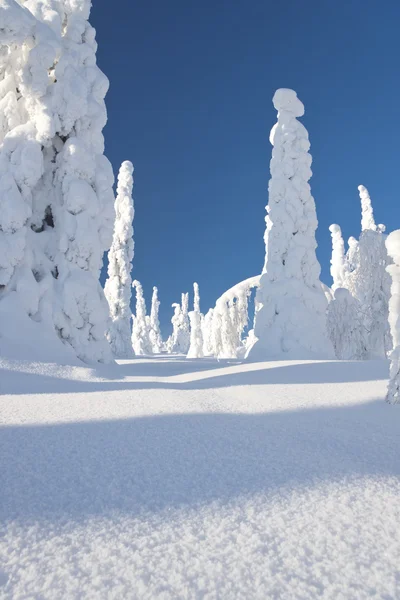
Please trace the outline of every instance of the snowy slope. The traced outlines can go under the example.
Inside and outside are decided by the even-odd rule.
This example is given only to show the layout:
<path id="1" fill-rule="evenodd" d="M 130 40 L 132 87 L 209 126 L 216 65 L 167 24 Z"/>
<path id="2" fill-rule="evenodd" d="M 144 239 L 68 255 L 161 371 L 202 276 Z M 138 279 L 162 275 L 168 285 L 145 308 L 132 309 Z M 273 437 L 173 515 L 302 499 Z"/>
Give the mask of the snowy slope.
<path id="1" fill-rule="evenodd" d="M 0 360 L 0 599 L 152 599 L 219 599 L 400 598 L 400 415 L 396 407 L 383 403 L 388 367 L 385 362 L 279 362 L 247 364 L 179 359 L 130 360 L 96 370 Z"/>

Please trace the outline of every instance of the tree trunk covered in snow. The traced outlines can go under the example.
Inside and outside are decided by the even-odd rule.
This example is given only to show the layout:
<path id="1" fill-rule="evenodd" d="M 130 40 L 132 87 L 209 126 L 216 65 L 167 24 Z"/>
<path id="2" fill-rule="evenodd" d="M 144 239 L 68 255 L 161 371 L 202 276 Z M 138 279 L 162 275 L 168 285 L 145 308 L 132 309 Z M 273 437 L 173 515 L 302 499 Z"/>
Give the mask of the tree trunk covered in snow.
<path id="1" fill-rule="evenodd" d="M 128 161 L 123 162 L 119 171 L 117 193 L 115 204 L 116 217 L 112 245 L 108 255 L 108 278 L 105 284 L 105 294 L 108 301 L 110 312 L 110 322 L 107 337 L 115 358 L 127 358 L 132 357 L 133 353 L 131 338 L 131 326 L 132 316 L 130 304 L 131 300 L 132 284 L 131 273 L 134 248 L 132 223 L 134 216 L 134 210 L 132 197 L 133 177 L 132 179 L 133 165 Z"/>
<path id="2" fill-rule="evenodd" d="M 310 146 L 307 131 L 296 119 L 304 114 L 304 107 L 293 90 L 281 89 L 276 92 L 273 99 L 274 105 L 278 112 L 278 123 L 272 128 L 270 140 L 273 146 L 269 187 L 269 203 L 267 209 L 265 240 L 266 253 L 264 267 L 257 296 L 257 303 L 254 328 L 255 342 L 248 352 L 248 357 L 253 360 L 261 360 L 269 358 L 324 358 L 333 356 L 333 350 L 326 332 L 326 313 L 327 302 L 319 281 L 320 267 L 315 254 L 316 245 L 315 232 L 317 225 L 315 206 L 308 181 L 311 176 L 311 156 L 308 152 Z"/>
<path id="3" fill-rule="evenodd" d="M 27 0 L 22 6 L 11 0 L 1 0 L 0 29 L 6 33 L 1 37 L 0 74 L 0 100 L 3 104 L 1 123 L 0 170 L 0 274 L 3 300 L 14 292 L 14 304 L 19 304 L 36 321 L 51 329 L 85 361 L 109 361 L 112 355 L 105 337 L 108 308 L 99 280 L 103 252 L 110 246 L 113 220 L 113 176 L 111 166 L 103 154 L 104 148 L 102 129 L 107 121 L 104 100 L 109 82 L 96 65 L 95 31 L 88 23 L 90 0 L 77 0 L 73 3 L 66 0 L 52 1 Z"/>

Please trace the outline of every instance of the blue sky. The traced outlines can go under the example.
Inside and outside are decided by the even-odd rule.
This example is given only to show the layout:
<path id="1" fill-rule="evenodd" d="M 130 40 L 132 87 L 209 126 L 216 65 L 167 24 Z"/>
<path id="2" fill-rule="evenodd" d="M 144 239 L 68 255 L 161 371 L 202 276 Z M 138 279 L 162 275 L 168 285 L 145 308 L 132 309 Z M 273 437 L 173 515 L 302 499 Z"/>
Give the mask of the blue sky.
<path id="1" fill-rule="evenodd" d="M 305 1 L 231 0 L 170 0 L 117 0 L 94 0 L 91 21 L 97 31 L 99 65 L 111 81 L 106 101 L 109 120 L 105 130 L 106 152 L 116 173 L 122 160 L 130 159 L 135 165 L 135 250 L 133 276 L 142 282 L 149 305 L 153 285 L 159 286 L 162 325 L 165 331 L 172 313 L 171 305 L 198 280 L 204 312 L 225 289 L 261 271 L 264 258 L 263 232 L 271 150 L 269 132 L 277 117 L 271 101 L 277 87 L 295 88 L 307 111 L 302 121 L 309 131 L 314 175 L 311 182 L 319 222 L 317 254 L 322 268 L 322 279 L 329 284 L 330 237 L 328 225 L 338 221 L 347 237 L 360 234 L 360 211 L 357 187 L 362 182 L 370 191 L 377 221 L 385 223 L 389 231 L 400 227 L 398 176 L 400 164 L 400 64 L 400 2 L 394 0 Z"/>

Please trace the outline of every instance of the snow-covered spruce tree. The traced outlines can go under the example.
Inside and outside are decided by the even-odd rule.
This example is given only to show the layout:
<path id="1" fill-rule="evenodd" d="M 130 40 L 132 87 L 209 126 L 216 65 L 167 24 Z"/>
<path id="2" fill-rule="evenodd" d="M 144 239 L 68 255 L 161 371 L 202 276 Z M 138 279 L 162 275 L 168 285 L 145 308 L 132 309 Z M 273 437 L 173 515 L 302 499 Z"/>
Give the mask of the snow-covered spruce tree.
<path id="1" fill-rule="evenodd" d="M 366 333 L 368 358 L 385 358 L 392 345 L 388 321 L 388 304 L 390 292 L 390 276 L 386 270 L 389 260 L 385 244 L 384 225 L 375 225 L 370 197 L 364 185 L 359 187 L 362 210 L 362 230 L 358 244 L 353 242 L 349 249 L 348 257 L 349 271 L 346 277 L 345 286 L 360 303 L 363 322 Z"/>
<path id="2" fill-rule="evenodd" d="M 332 247 L 331 268 L 330 270 L 333 281 L 332 289 L 335 290 L 338 288 L 344 287 L 346 278 L 347 269 L 347 265 L 345 251 L 345 247 L 340 226 L 336 224 L 332 224 L 329 228 L 332 239 Z"/>
<path id="3" fill-rule="evenodd" d="M 391 278 L 391 293 L 389 303 L 389 318 L 390 330 L 393 341 L 393 349 L 390 353 L 390 379 L 386 398 L 389 403 L 393 404 L 400 403 L 400 230 L 396 230 L 389 235 L 386 240 L 386 246 L 388 254 L 393 263 L 387 266 L 387 270 Z"/>
<path id="4" fill-rule="evenodd" d="M 217 302 L 216 309 L 221 318 L 221 347 L 219 351 L 216 355 L 217 358 L 236 358 L 238 349 L 239 337 L 238 333 L 239 328 L 238 325 L 237 306 L 232 298 L 229 302 L 224 301 L 224 300 Z"/>
<path id="5" fill-rule="evenodd" d="M 189 312 L 190 326 L 190 346 L 187 354 L 187 358 L 201 358 L 204 356 L 203 351 L 202 321 L 202 315 L 200 311 L 200 303 L 199 286 L 195 281 L 194 286 L 194 311 Z"/>
<path id="6" fill-rule="evenodd" d="M 188 311 L 189 297 L 189 293 L 183 293 L 181 297 L 181 305 L 175 303 L 171 306 L 174 308 L 174 314 L 171 320 L 173 327 L 173 332 L 167 342 L 167 351 L 170 353 L 187 354 L 190 343 L 190 329 Z"/>
<path id="7" fill-rule="evenodd" d="M 214 310 L 212 307 L 206 314 L 202 322 L 203 349 L 203 355 L 207 357 L 213 355 L 212 334 L 212 326 L 213 320 Z"/>
<path id="8" fill-rule="evenodd" d="M 118 358 L 130 358 L 133 354 L 131 338 L 131 327 L 132 315 L 130 305 L 131 301 L 132 285 L 131 271 L 134 251 L 133 230 L 132 223 L 134 216 L 134 209 L 132 196 L 133 180 L 133 164 L 126 160 L 121 166 L 118 177 L 117 194 L 115 204 L 116 215 L 112 245 L 108 254 L 108 278 L 105 284 L 105 295 L 108 301 L 110 312 L 110 321 L 107 336 L 114 356 Z"/>
<path id="9" fill-rule="evenodd" d="M 178 344 L 179 326 L 180 321 L 181 305 L 178 303 L 173 303 L 172 308 L 174 309 L 174 313 L 171 319 L 171 322 L 173 329 L 172 333 L 167 340 L 166 345 L 166 349 L 168 354 L 172 354 L 178 351 L 177 348 Z"/>
<path id="10" fill-rule="evenodd" d="M 346 360 L 363 360 L 367 358 L 367 354 L 366 333 L 364 328 L 361 314 L 360 305 L 357 299 L 353 298 L 349 291 L 344 288 L 336 288 L 334 294 L 333 300 L 329 303 L 327 311 L 327 325 L 328 333 L 335 351 L 336 358 Z"/>
<path id="11" fill-rule="evenodd" d="M 160 302 L 158 298 L 158 291 L 157 287 L 153 287 L 153 291 L 149 324 L 150 328 L 149 335 L 153 354 L 158 354 L 162 351 L 163 345 L 161 333 L 160 329 L 159 316 L 159 310 Z"/>
<path id="12" fill-rule="evenodd" d="M 297 118 L 304 114 L 304 107 L 293 90 L 281 89 L 274 94 L 273 103 L 278 112 L 278 123 L 272 128 L 270 140 L 273 146 L 272 158 L 270 166 L 271 174 L 269 185 L 269 203 L 267 209 L 265 240 L 266 252 L 264 267 L 258 291 L 254 326 L 255 342 L 247 355 L 251 360 L 264 360 L 270 358 L 325 358 L 335 355 L 326 330 L 326 312 L 327 302 L 319 281 L 320 267 L 315 254 L 316 245 L 315 232 L 317 225 L 315 206 L 308 181 L 311 176 L 311 156 L 308 152 L 310 146 L 307 131 Z"/>
<path id="13" fill-rule="evenodd" d="M 73 346 L 78 356 L 87 361 L 106 361 L 110 359 L 111 352 L 105 336 L 108 318 L 108 305 L 99 281 L 103 252 L 110 247 L 114 220 L 113 175 L 111 165 L 104 155 L 104 142 L 102 130 L 107 120 L 104 98 L 108 88 L 108 80 L 96 65 L 96 49 L 95 32 L 88 22 L 91 0 L 61 0 L 56 4 L 62 6 L 62 53 L 54 71 L 53 105 L 57 124 L 57 134 L 54 140 L 54 175 L 55 193 L 58 200 L 52 213 L 55 225 L 58 248 L 55 271 L 57 300 L 55 314 L 55 323 L 61 337 Z"/>
<path id="14" fill-rule="evenodd" d="M 53 300 L 52 296 L 53 280 L 52 274 L 54 249 L 52 223 L 42 204 L 51 200 L 52 190 L 45 188 L 48 150 L 55 132 L 51 104 L 52 70 L 60 54 L 61 37 L 54 32 L 52 28 L 40 22 L 29 10 L 13 0 L 0 0 L 0 246 L 0 293 L 1 311 L 6 320 L 12 319 L 15 323 L 14 341 L 26 347 L 29 343 L 26 318 L 32 317 L 31 323 L 37 325 L 36 329 L 44 334 L 46 325 L 46 343 L 50 334 L 53 351 L 59 342 L 55 333 L 52 318 Z M 4 336 L 0 322 L 0 337 Z M 37 207 L 38 196 L 42 200 Z"/>
<path id="15" fill-rule="evenodd" d="M 132 284 L 136 291 L 136 308 L 135 315 L 133 315 L 132 338 L 132 345 L 135 355 L 152 355 L 152 346 L 149 333 L 149 318 L 146 319 L 146 306 L 142 286 L 139 281 L 135 280 Z"/>
<path id="16" fill-rule="evenodd" d="M 14 292 L 13 305 L 17 305 L 19 301 L 35 322 L 41 323 L 74 349 L 76 355 L 87 362 L 111 360 L 111 353 L 105 335 L 109 308 L 98 280 L 103 252 L 110 246 L 113 220 L 113 176 L 111 166 L 103 154 L 104 148 L 102 129 L 106 121 L 104 98 L 109 83 L 96 64 L 96 44 L 93 28 L 88 24 L 91 0 L 28 0 L 21 5 L 11 0 L 1 0 L 0 30 L 7 33 L 0 41 L 3 45 L 0 58 L 2 93 L 8 88 L 12 93 L 7 100 L 7 118 L 2 120 L 3 143 L 0 149 L 0 172 L 7 174 L 0 187 L 7 210 L 1 210 L 1 253 L 2 302 Z M 16 97 L 20 123 L 12 115 L 15 105 L 12 94 Z"/>

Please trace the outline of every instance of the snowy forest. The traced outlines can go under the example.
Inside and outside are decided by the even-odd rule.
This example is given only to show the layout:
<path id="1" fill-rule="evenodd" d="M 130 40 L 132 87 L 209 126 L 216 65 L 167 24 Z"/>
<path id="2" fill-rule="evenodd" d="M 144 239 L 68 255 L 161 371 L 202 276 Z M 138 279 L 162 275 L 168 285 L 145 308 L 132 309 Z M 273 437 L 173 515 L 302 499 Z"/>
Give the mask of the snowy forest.
<path id="1" fill-rule="evenodd" d="M 138 3 L 122 0 L 115 6 L 102 0 L 0 0 L 0 600 L 337 600 L 400 599 L 400 322 L 400 222 L 396 223 L 397 183 L 391 157 L 396 161 L 396 59 L 400 51 L 398 28 L 400 4 L 390 1 L 384 10 L 374 3 L 264 2 Z"/>
<path id="2" fill-rule="evenodd" d="M 172 307 L 172 335 L 162 340 L 158 314 L 160 299 L 154 286 L 150 312 L 146 306 L 142 286 L 134 279 L 134 221 L 133 165 L 127 160 L 121 166 L 114 195 L 114 174 L 104 152 L 103 128 L 106 122 L 105 97 L 109 82 L 97 66 L 95 33 L 89 22 L 89 3 L 1 0 L 0 143 L 0 329 L 1 351 L 7 353 L 7 344 L 19 344 L 32 349 L 33 359 L 37 340 L 42 340 L 46 352 L 61 357 L 73 354 L 85 363 L 102 362 L 163 353 L 186 355 L 188 359 L 201 358 L 260 360 L 283 358 L 328 358 L 364 360 L 390 356 L 392 364 L 388 401 L 399 401 L 400 366 L 400 231 L 387 235 L 385 225 L 375 223 L 372 204 L 367 188 L 360 184 L 361 232 L 348 240 L 347 250 L 338 224 L 332 224 L 331 288 L 320 281 L 320 267 L 316 255 L 317 214 L 309 183 L 312 173 L 308 131 L 299 120 L 305 108 L 293 90 L 279 89 L 272 100 L 278 115 L 270 136 L 272 151 L 265 236 L 265 259 L 261 274 L 243 281 L 224 293 L 206 314 L 201 313 L 199 285 L 194 283 L 192 300 L 186 290 Z M 99 279 L 104 252 L 108 252 L 108 277 L 103 290 Z M 254 302 L 254 323 L 249 322 L 249 301 Z M 136 297 L 133 315 L 131 309 L 133 289 Z"/>

